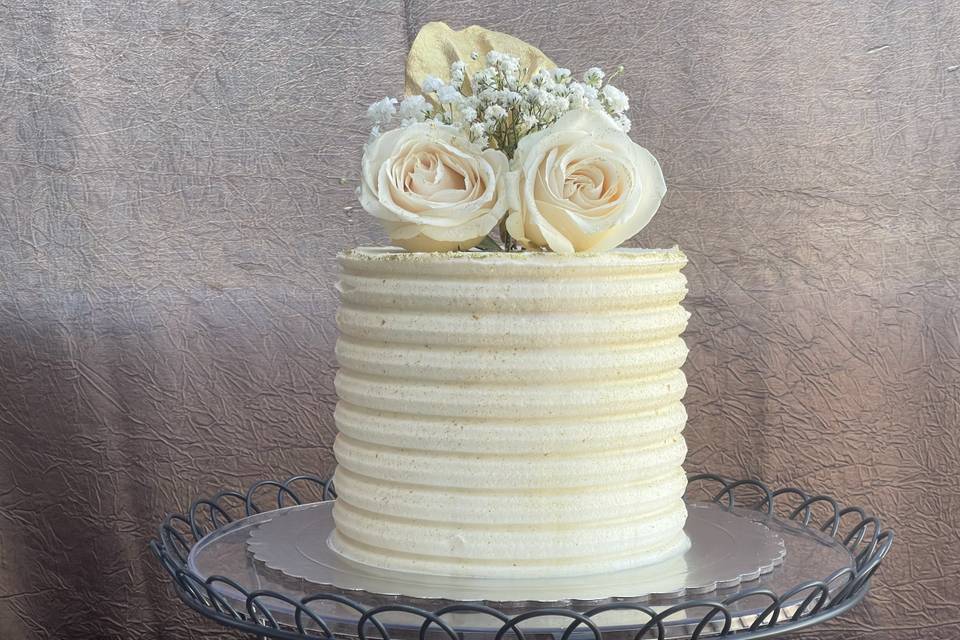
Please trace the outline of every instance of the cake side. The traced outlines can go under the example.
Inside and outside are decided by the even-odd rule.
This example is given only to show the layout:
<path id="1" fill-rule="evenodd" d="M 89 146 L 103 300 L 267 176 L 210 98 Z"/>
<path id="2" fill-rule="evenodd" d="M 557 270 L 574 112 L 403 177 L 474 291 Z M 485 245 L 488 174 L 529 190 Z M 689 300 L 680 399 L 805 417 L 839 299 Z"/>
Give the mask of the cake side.
<path id="1" fill-rule="evenodd" d="M 334 549 L 364 564 L 405 571 L 484 577 L 577 575 L 628 568 L 660 560 L 685 549 L 682 463 L 687 450 L 681 433 L 687 418 L 681 400 L 687 386 L 680 368 L 688 352 L 680 336 L 689 315 L 680 305 L 687 283 L 680 271 L 687 261 L 679 250 L 620 250 L 598 255 L 533 253 L 403 253 L 387 249 L 361 249 L 343 253 L 339 325 L 336 423 L 338 427 Z"/>

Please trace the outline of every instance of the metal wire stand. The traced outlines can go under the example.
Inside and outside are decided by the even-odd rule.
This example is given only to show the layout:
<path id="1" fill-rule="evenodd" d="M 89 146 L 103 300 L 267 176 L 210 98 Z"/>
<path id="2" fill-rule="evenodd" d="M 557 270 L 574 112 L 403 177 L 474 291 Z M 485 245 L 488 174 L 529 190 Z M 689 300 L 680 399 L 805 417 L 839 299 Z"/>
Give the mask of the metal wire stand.
<path id="1" fill-rule="evenodd" d="M 843 614 L 864 599 L 869 589 L 870 579 L 893 544 L 893 531 L 883 528 L 879 519 L 859 507 L 841 506 L 835 499 L 791 487 L 773 490 L 759 480 L 732 480 L 711 474 L 690 475 L 688 497 L 696 490 L 728 509 L 747 507 L 767 515 L 820 531 L 842 543 L 854 557 L 853 566 L 843 567 L 826 576 L 814 576 L 779 594 L 761 586 L 726 595 L 722 591 L 668 603 L 609 602 L 590 608 L 540 607 L 533 603 L 523 611 L 497 609 L 483 603 L 457 602 L 434 608 L 416 606 L 396 600 L 384 602 L 332 592 L 314 593 L 298 599 L 270 590 L 249 590 L 227 575 L 199 576 L 188 568 L 190 550 L 205 537 L 238 519 L 278 508 L 337 497 L 331 481 L 310 475 L 299 475 L 283 481 L 263 480 L 244 492 L 226 491 L 194 501 L 187 513 L 167 515 L 150 547 L 170 576 L 177 595 L 189 607 L 211 620 L 258 637 L 295 640 L 355 637 L 364 640 L 455 640 L 478 639 L 627 640 L 722 637 L 757 640 L 788 634 Z M 495 623 L 488 632 L 456 627 L 456 621 L 466 614 L 486 616 Z M 612 612 L 635 614 L 636 623 L 610 632 L 599 620 Z M 344 627 L 342 619 L 324 619 L 319 607 L 333 605 L 351 612 L 356 622 Z M 746 600 L 763 602 L 756 614 L 745 617 L 737 605 Z M 278 616 L 278 604 L 289 613 Z M 406 621 L 397 625 L 398 615 Z"/>

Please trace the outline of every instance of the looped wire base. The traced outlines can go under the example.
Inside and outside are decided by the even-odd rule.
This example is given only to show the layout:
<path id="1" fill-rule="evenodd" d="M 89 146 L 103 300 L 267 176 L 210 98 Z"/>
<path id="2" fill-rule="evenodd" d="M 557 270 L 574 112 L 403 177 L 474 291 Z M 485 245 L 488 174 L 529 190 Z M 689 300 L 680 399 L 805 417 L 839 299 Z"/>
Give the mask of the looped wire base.
<path id="1" fill-rule="evenodd" d="M 474 601 L 455 602 L 438 607 L 413 604 L 428 602 L 399 595 L 383 596 L 321 587 L 267 568 L 248 552 L 250 529 L 276 518 L 278 509 L 336 497 L 332 483 L 314 476 L 297 476 L 285 481 L 261 481 L 245 492 L 227 491 L 194 501 L 187 514 L 168 515 L 150 547 L 170 576 L 179 599 L 206 618 L 255 636 L 284 639 L 332 639 L 335 634 L 362 638 L 462 640 L 466 636 L 502 640 L 509 635 L 521 640 L 545 634 L 555 639 L 615 640 L 723 637 L 768 638 L 805 628 L 841 614 L 861 601 L 869 591 L 869 581 L 892 546 L 893 533 L 860 507 L 843 507 L 827 495 L 811 495 L 797 488 L 771 489 L 757 480 L 731 480 L 703 473 L 689 477 L 688 502 L 698 490 L 719 510 L 748 511 L 775 529 L 786 545 L 784 564 L 754 580 L 696 595 L 689 593 L 681 597 L 653 594 L 644 602 L 569 600 L 565 606 L 545 606 L 543 602 L 514 602 L 516 607 L 500 608 Z M 823 550 L 840 548 L 846 553 L 847 566 L 837 566 Z M 215 540 L 221 553 L 203 554 Z M 806 552 L 796 541 L 808 545 Z"/>

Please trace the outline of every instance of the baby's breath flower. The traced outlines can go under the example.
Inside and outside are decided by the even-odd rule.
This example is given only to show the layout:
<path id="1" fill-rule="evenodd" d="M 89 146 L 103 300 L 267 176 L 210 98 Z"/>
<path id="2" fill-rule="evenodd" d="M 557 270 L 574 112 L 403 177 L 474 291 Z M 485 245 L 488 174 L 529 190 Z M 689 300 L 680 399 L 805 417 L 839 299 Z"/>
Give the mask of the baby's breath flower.
<path id="1" fill-rule="evenodd" d="M 417 122 L 424 120 L 430 108 L 423 95 L 413 95 L 405 98 L 400 104 L 399 114 L 402 119 Z"/>
<path id="2" fill-rule="evenodd" d="M 457 60 L 451 64 L 450 73 L 451 71 L 451 80 L 453 84 L 458 86 L 462 84 L 465 76 L 466 67 L 466 63 L 460 60 Z"/>
<path id="3" fill-rule="evenodd" d="M 425 94 L 433 93 L 439 90 L 443 86 L 443 82 L 439 79 L 429 74 L 424 81 L 422 87 L 422 92 Z"/>
<path id="4" fill-rule="evenodd" d="M 569 100 L 565 98 L 561 98 L 556 96 L 550 95 L 545 106 L 545 117 L 551 122 L 559 117 L 570 108 Z"/>
<path id="5" fill-rule="evenodd" d="M 587 101 L 585 97 L 585 85 L 578 82 L 571 82 L 568 88 L 568 97 L 571 101 L 571 105 L 575 108 L 587 108 Z"/>
<path id="6" fill-rule="evenodd" d="M 608 84 L 603 87 L 602 94 L 606 101 L 609 110 L 615 113 L 621 113 L 629 109 L 629 101 L 627 96 L 620 89 Z"/>
<path id="7" fill-rule="evenodd" d="M 579 107 L 597 111 L 605 111 L 599 99 L 599 91 L 594 87 L 589 85 L 578 83 L 579 103 Z M 575 105 L 578 102 L 574 101 Z"/>
<path id="8" fill-rule="evenodd" d="M 518 92 L 510 90 L 499 91 L 498 98 L 498 102 L 505 107 L 511 107 L 519 103 L 522 98 Z"/>
<path id="9" fill-rule="evenodd" d="M 584 81 L 589 85 L 598 88 L 602 82 L 605 75 L 601 69 L 597 67 L 592 67 L 585 72 L 584 77 Z"/>
<path id="10" fill-rule="evenodd" d="M 386 97 L 381 100 L 374 103 L 369 106 L 367 111 L 367 115 L 373 125 L 385 125 L 389 124 L 394 114 L 396 114 L 396 109 L 397 99 Z"/>
<path id="11" fill-rule="evenodd" d="M 532 83 L 536 86 L 541 86 L 550 80 L 550 73 L 547 71 L 542 69 L 537 71 L 532 78 Z"/>
<path id="12" fill-rule="evenodd" d="M 442 85 L 437 92 L 437 99 L 442 104 L 454 104 L 460 101 L 463 97 L 457 89 L 457 88 L 452 85 Z"/>
<path id="13" fill-rule="evenodd" d="M 470 125 L 469 131 L 471 138 L 475 141 L 481 138 L 486 139 L 486 130 L 483 123 L 476 122 Z"/>
<path id="14" fill-rule="evenodd" d="M 488 92 L 486 90 L 477 95 L 476 94 L 477 102 L 476 108 L 481 111 L 491 104 L 492 102 L 491 98 Z"/>
<path id="15" fill-rule="evenodd" d="M 475 73 L 473 77 L 473 87 L 475 93 L 493 84 L 495 76 L 496 75 L 494 69 L 486 68 Z"/>
<path id="16" fill-rule="evenodd" d="M 511 55 L 505 53 L 494 51 L 489 51 L 486 57 L 486 61 L 488 65 L 502 71 L 508 75 L 515 74 L 519 69 L 519 59 Z"/>
<path id="17" fill-rule="evenodd" d="M 470 123 L 476 120 L 478 114 L 476 109 L 468 104 L 461 104 L 459 113 L 462 120 L 467 123 Z"/>
<path id="18" fill-rule="evenodd" d="M 597 67 L 586 70 L 582 81 L 574 80 L 569 68 L 538 69 L 528 81 L 520 78 L 520 59 L 503 52 L 489 51 L 484 58 L 487 66 L 469 75 L 469 91 L 462 88 L 468 77 L 468 63 L 461 60 L 453 61 L 449 67 L 450 83 L 428 75 L 422 85 L 422 95 L 406 97 L 399 105 L 399 126 L 409 126 L 418 122 L 429 121 L 454 126 L 481 148 L 494 147 L 511 157 L 521 137 L 551 125 L 571 109 L 583 109 L 609 115 L 625 132 L 632 126 L 624 113 L 629 107 L 628 97 L 619 89 L 603 83 L 618 77 L 622 69 L 608 77 Z M 386 98 L 370 106 L 368 114 L 373 125 L 372 136 L 376 136 L 392 122 L 398 110 L 396 99 Z M 481 60 L 480 54 L 472 51 L 470 59 Z"/>
<path id="19" fill-rule="evenodd" d="M 507 115 L 507 111 L 503 107 L 498 104 L 494 104 L 487 108 L 485 116 L 488 120 L 492 119 L 497 120 L 504 119 Z"/>
<path id="20" fill-rule="evenodd" d="M 502 58 L 499 66 L 508 77 L 513 77 L 518 74 L 520 65 L 518 58 L 504 54 Z"/>

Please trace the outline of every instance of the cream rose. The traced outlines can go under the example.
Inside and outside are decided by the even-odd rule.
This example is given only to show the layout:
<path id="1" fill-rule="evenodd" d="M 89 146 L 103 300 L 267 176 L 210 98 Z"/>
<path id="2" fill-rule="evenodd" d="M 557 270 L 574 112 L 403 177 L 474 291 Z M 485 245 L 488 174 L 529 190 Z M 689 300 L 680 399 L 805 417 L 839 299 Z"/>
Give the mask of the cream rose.
<path id="1" fill-rule="evenodd" d="M 520 139 L 512 164 L 518 175 L 519 189 L 506 223 L 507 231 L 528 249 L 547 248 L 559 253 L 600 252 L 614 248 L 640 231 L 654 215 L 666 190 L 664 179 L 658 162 L 647 150 L 635 143 L 607 115 L 585 110 L 574 110 L 566 113 L 551 126 Z"/>
<path id="2" fill-rule="evenodd" d="M 366 147 L 362 162 L 361 204 L 365 210 L 382 221 L 392 241 L 410 251 L 467 250 L 479 243 L 507 212 L 503 177 L 508 167 L 508 160 L 502 152 L 492 149 L 480 151 L 455 127 L 431 122 L 423 122 L 388 131 L 371 141 Z"/>

